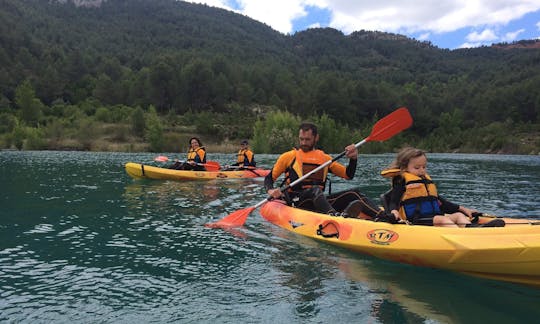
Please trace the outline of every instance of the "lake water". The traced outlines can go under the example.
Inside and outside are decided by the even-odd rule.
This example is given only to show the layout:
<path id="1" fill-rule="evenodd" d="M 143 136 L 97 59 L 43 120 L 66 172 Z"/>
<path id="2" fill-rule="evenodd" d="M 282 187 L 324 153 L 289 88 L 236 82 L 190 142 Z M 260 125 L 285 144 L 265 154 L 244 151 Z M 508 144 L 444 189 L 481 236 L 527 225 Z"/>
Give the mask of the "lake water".
<path id="1" fill-rule="evenodd" d="M 540 290 L 514 284 L 475 278 L 446 271 L 409 266 L 356 254 L 287 232 L 263 220 L 257 211 L 252 213 L 243 228 L 229 231 L 205 228 L 204 224 L 255 204 L 265 198 L 261 180 L 237 180 L 202 182 L 183 182 L 135 180 L 128 177 L 123 168 L 125 162 L 151 162 L 157 153 L 24 152 L 0 151 L 0 322 L 54 323 L 152 323 L 174 322 L 179 323 L 439 323 L 508 323 L 537 322 L 540 317 Z M 450 200 L 495 215 L 540 218 L 540 156 L 520 156 L 430 154 L 428 167 L 442 194 Z M 393 154 L 379 155 L 360 155 L 356 179 L 348 182 L 336 179 L 331 183 L 334 191 L 359 185 L 369 197 L 377 198 L 390 184 L 377 173 L 392 161 Z M 277 155 L 257 155 L 258 165 L 270 167 Z M 234 154 L 212 154 L 210 158 L 226 165 L 232 161 Z"/>

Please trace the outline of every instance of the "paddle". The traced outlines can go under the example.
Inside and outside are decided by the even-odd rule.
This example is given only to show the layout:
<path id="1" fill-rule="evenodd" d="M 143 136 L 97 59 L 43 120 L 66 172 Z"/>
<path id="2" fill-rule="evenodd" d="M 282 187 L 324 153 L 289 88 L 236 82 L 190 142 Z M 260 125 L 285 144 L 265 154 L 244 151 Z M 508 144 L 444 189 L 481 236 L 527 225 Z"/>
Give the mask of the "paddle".
<path id="1" fill-rule="evenodd" d="M 511 218 L 506 218 L 506 221 L 505 226 L 512 225 L 526 224 L 531 225 L 540 225 L 540 220 L 534 219 L 526 219 L 516 218 L 515 220 L 511 220 Z M 502 219 L 505 217 L 490 214 L 482 212 L 473 212 L 472 215 L 471 223 L 474 224 L 478 224 L 479 218 L 482 217 L 486 218 L 490 218 L 494 220 L 498 219 Z M 461 225 L 463 224 L 459 224 L 457 225 Z"/>
<path id="2" fill-rule="evenodd" d="M 196 165 L 203 166 L 205 167 L 207 171 L 219 171 L 221 167 L 220 164 L 216 161 L 207 161 L 207 163 L 196 163 Z M 169 161 L 169 158 L 165 156 L 160 155 L 155 158 L 154 161 L 159 162 L 165 162 Z M 185 161 L 177 161 L 180 162 L 185 163 Z"/>
<path id="3" fill-rule="evenodd" d="M 236 169 L 240 171 L 249 171 L 259 177 L 262 175 L 257 172 L 256 173 L 257 167 L 249 166 L 241 166 L 229 165 L 224 167 L 227 172 L 230 169 Z"/>
<path id="4" fill-rule="evenodd" d="M 242 166 L 232 165 L 228 165 L 224 167 L 227 169 L 252 169 L 250 170 L 256 169 L 256 167 L 250 166 Z"/>
<path id="5" fill-rule="evenodd" d="M 367 142 L 372 141 L 383 141 L 388 139 L 411 126 L 412 124 L 412 119 L 406 107 L 402 107 L 381 119 L 373 126 L 371 134 L 361 141 L 355 144 L 356 149 L 357 148 Z M 243 225 L 250 214 L 256 209 L 271 199 L 271 197 L 268 197 L 254 206 L 234 212 L 216 222 L 205 224 L 206 227 L 214 228 L 221 227 L 238 227 Z M 337 156 L 309 172 L 293 182 L 287 185 L 282 191 L 287 189 L 296 185 L 314 173 L 315 173 L 329 165 L 335 161 L 346 155 L 346 150 Z"/>
<path id="6" fill-rule="evenodd" d="M 168 157 L 164 156 L 157 156 L 154 160 L 154 161 L 159 162 L 167 162 L 169 160 Z"/>

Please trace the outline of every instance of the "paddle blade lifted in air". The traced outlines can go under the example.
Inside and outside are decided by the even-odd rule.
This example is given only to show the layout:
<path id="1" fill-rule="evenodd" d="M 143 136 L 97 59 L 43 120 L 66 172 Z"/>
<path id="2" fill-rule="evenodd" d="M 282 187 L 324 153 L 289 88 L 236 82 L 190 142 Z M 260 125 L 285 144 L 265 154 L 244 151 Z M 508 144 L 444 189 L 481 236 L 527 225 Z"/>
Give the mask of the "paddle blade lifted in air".
<path id="1" fill-rule="evenodd" d="M 357 148 L 367 142 L 374 141 L 383 141 L 390 138 L 411 126 L 413 121 L 411 116 L 407 108 L 401 107 L 378 121 L 373 127 L 370 135 L 361 141 L 355 144 Z M 215 222 L 211 223 L 205 224 L 206 227 L 215 228 L 226 228 L 243 226 L 249 215 L 257 208 L 261 206 L 268 201 L 271 197 L 269 197 L 254 206 L 242 209 L 234 212 Z M 294 186 L 313 174 L 324 168 L 345 155 L 347 153 L 344 151 L 337 156 L 314 169 L 286 186 L 282 191 Z"/>

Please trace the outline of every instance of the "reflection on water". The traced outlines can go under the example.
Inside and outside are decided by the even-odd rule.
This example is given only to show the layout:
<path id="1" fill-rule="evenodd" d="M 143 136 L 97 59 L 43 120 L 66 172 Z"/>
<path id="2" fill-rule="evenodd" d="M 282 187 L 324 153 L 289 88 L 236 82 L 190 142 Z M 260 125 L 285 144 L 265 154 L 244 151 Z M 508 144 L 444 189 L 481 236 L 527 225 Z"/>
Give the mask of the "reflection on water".
<path id="1" fill-rule="evenodd" d="M 272 260 L 275 266 L 284 272 L 282 284 L 292 289 L 291 295 L 296 297 L 293 303 L 297 305 L 299 316 L 308 314 L 312 318 L 320 318 L 328 298 L 338 298 L 333 302 L 340 303 L 342 309 L 349 304 L 354 308 L 354 314 L 340 314 L 340 319 L 348 321 L 369 322 L 375 319 L 385 323 L 390 322 L 422 323 L 426 320 L 448 323 L 476 323 L 484 320 L 495 323 L 502 323 L 535 321 L 540 314 L 537 303 L 540 297 L 540 290 L 507 283 L 480 279 L 446 271 L 405 265 L 356 254 L 278 229 L 271 229 L 277 250 Z"/>
<path id="2" fill-rule="evenodd" d="M 153 161 L 154 154 L 62 152 L 0 152 L 0 278 L 0 322 L 225 322 L 369 322 L 373 323 L 476 322 L 483 319 L 495 322 L 519 322 L 536 320 L 540 314 L 537 306 L 540 290 L 437 270 L 412 267 L 362 256 L 292 234 L 265 222 L 256 211 L 251 214 L 244 228 L 228 231 L 209 229 L 202 226 L 237 210 L 254 205 L 265 198 L 261 179 L 198 181 L 187 182 L 131 180 L 122 169 L 125 162 Z M 494 214 L 535 218 L 540 215 L 540 161 L 539 157 L 527 157 L 430 154 L 429 169 L 440 189 L 448 199 Z M 334 180 L 331 187 L 336 191 L 359 185 L 368 196 L 375 198 L 389 187 L 388 181 L 377 174 L 393 160 L 393 154 L 360 156 L 356 179 L 352 181 Z M 258 165 L 271 167 L 276 155 L 257 155 Z M 231 155 L 212 154 L 212 159 L 224 164 L 230 163 Z"/>
<path id="3" fill-rule="evenodd" d="M 346 276 L 352 280 L 365 283 L 373 290 L 383 293 L 384 302 L 394 303 L 400 306 L 404 314 L 411 313 L 416 317 L 421 317 L 446 323 L 450 322 L 459 323 L 483 321 L 509 323 L 519 318 L 524 321 L 534 321 L 540 313 L 534 302 L 540 297 L 540 292 L 532 288 L 520 287 L 516 289 L 515 285 L 473 278 L 440 270 L 427 269 L 377 260 L 360 260 L 352 255 L 347 258 L 343 255 L 339 268 Z M 508 312 L 508 307 L 512 307 L 520 312 Z M 493 294 L 497 291 L 504 294 L 504 298 L 498 294 Z M 509 300 L 519 300 L 519 303 L 509 302 Z"/>
<path id="4" fill-rule="evenodd" d="M 161 212 L 167 214 L 175 213 L 177 217 L 197 219 L 202 222 L 209 222 L 209 219 L 204 219 L 205 216 L 214 216 L 218 218 L 237 209 L 245 208 L 245 200 L 260 195 L 262 181 L 250 179 L 237 180 L 186 181 L 188 182 L 144 180 L 134 181 L 125 187 L 124 197 L 128 210 L 138 214 L 151 212 L 157 209 Z"/>

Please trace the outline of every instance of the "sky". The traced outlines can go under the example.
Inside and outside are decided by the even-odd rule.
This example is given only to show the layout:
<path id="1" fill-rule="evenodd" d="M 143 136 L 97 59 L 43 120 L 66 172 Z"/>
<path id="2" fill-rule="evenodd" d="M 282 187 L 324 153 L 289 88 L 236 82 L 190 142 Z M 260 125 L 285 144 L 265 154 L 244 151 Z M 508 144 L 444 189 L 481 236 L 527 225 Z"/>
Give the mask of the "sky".
<path id="1" fill-rule="evenodd" d="M 540 39 L 540 0 L 361 0 L 193 0 L 187 2 L 200 3 L 233 11 L 264 23 L 284 34 L 291 34 L 315 27 L 329 27 L 339 30 L 347 35 L 358 30 L 379 31 L 400 34 L 421 41 L 428 41 L 440 48 L 452 49 L 476 47 L 496 43 L 516 41 L 526 39 Z"/>

